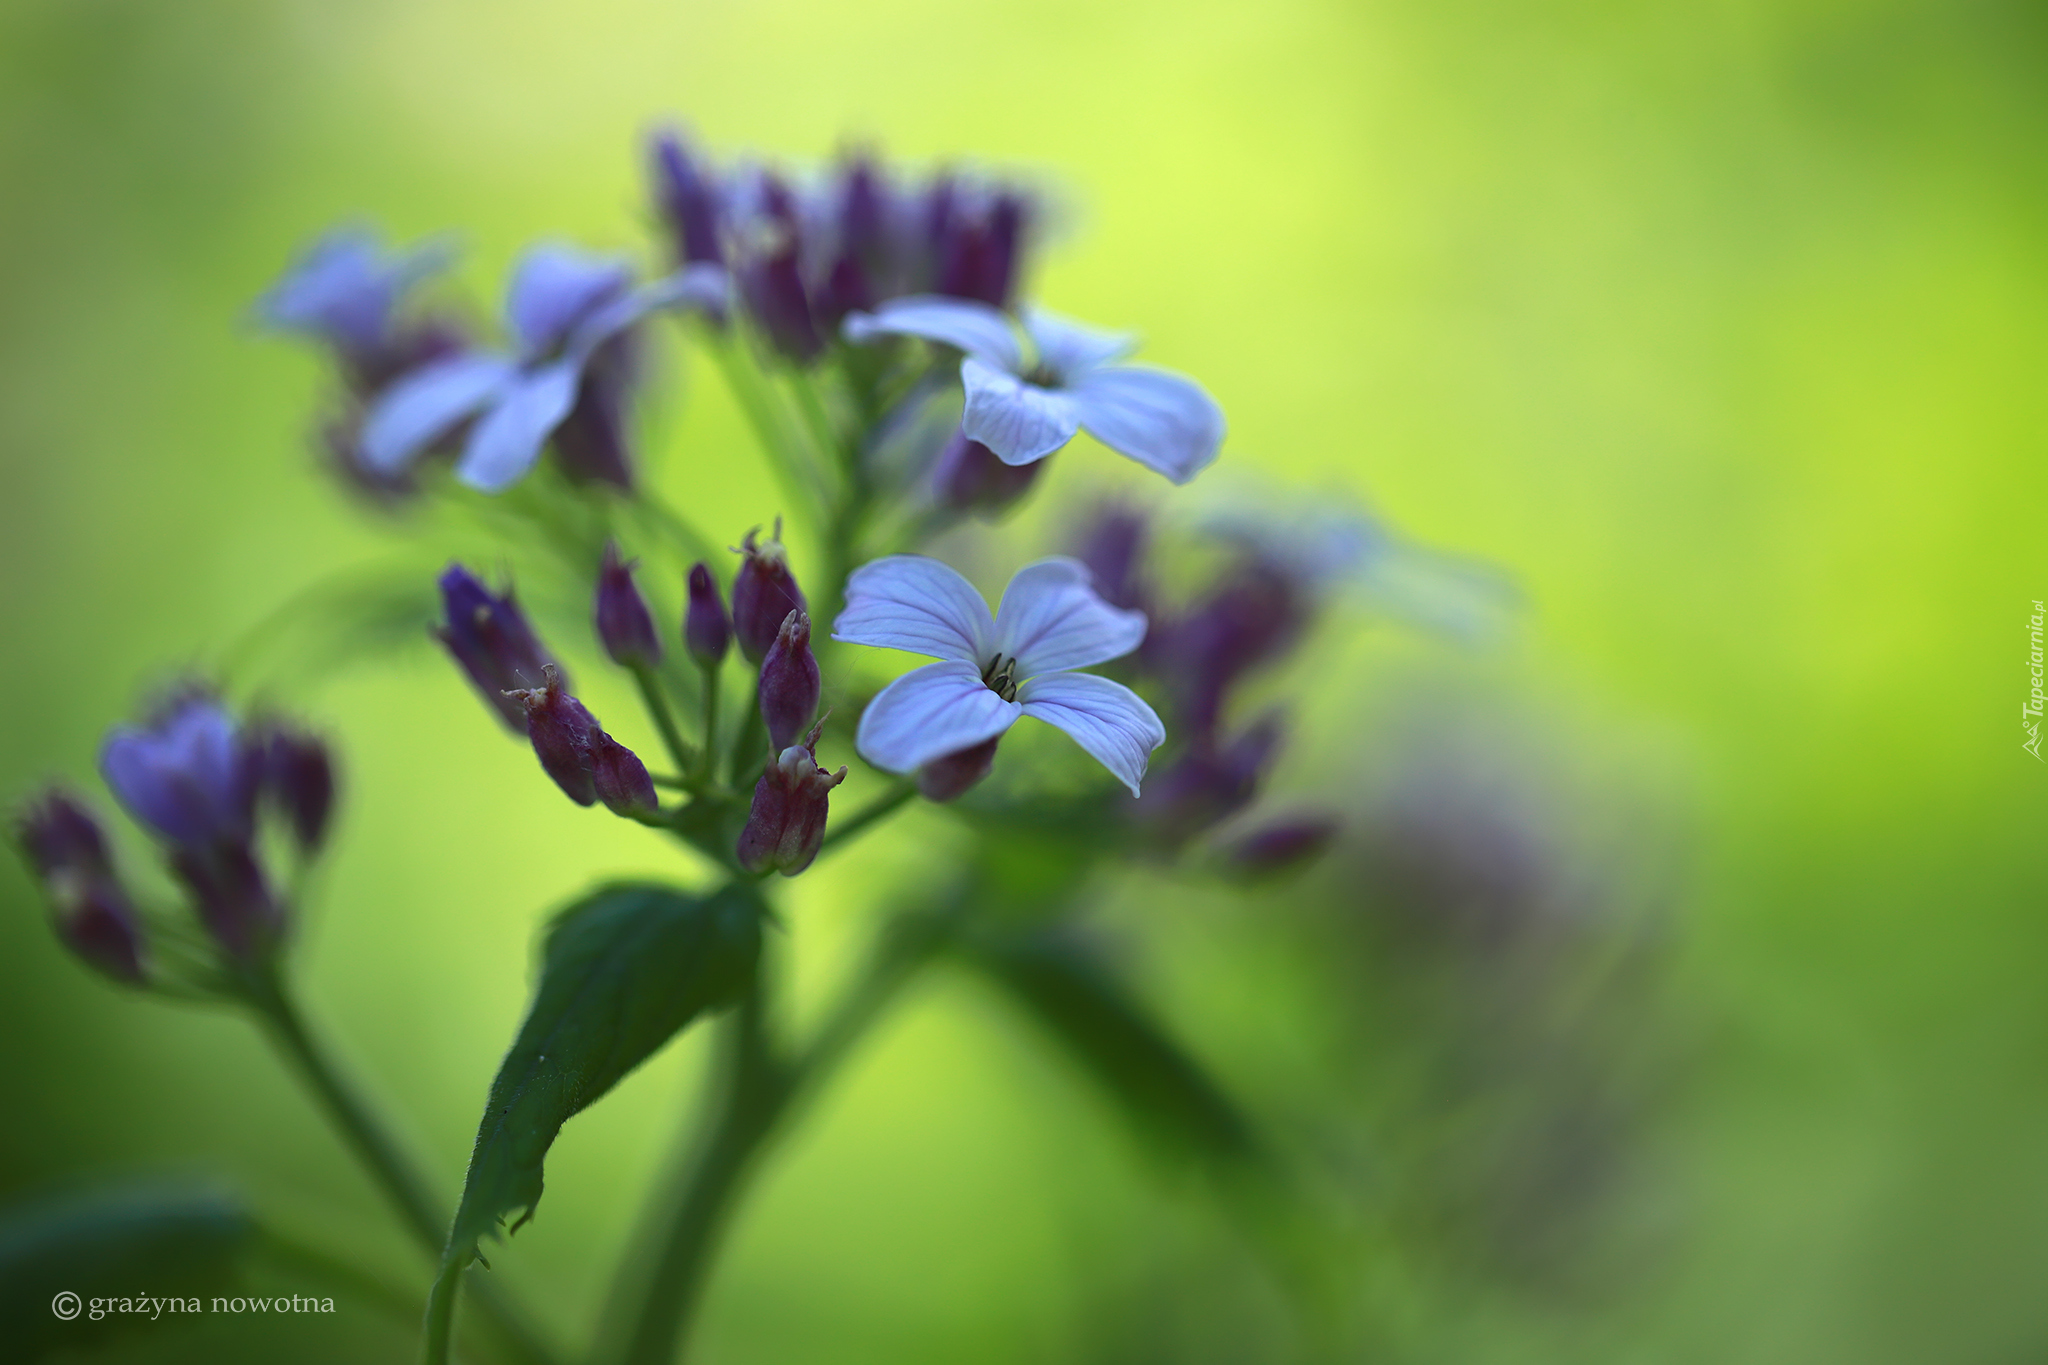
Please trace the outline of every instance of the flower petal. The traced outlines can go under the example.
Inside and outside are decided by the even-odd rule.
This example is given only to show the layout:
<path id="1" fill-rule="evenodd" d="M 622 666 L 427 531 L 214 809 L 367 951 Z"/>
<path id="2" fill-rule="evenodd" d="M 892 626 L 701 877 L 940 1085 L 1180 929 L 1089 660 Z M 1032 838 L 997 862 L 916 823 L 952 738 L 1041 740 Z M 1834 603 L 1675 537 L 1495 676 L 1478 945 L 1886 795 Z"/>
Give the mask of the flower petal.
<path id="1" fill-rule="evenodd" d="M 629 291 L 632 277 L 630 267 L 618 258 L 598 256 L 559 244 L 545 243 L 529 249 L 515 266 L 506 301 L 507 326 L 528 359 L 553 352 L 568 339 L 572 331 L 599 309 Z"/>
<path id="2" fill-rule="evenodd" d="M 982 596 L 961 575 L 937 559 L 915 555 L 895 555 L 872 561 L 851 574 L 846 585 L 846 607 L 834 623 L 834 638 L 845 642 L 896 649 L 974 665 L 978 672 L 992 654 L 995 625 Z"/>
<path id="3" fill-rule="evenodd" d="M 700 264 L 651 282 L 602 305 L 577 324 L 569 340 L 566 354 L 583 357 L 651 312 L 664 308 L 687 307 L 722 317 L 728 309 L 730 279 L 722 267 Z"/>
<path id="4" fill-rule="evenodd" d="M 403 252 L 387 253 L 377 232 L 362 226 L 345 226 L 329 232 L 305 252 L 257 304 L 257 316 L 272 327 L 318 336 L 339 345 L 366 350 L 382 340 L 391 310 L 405 289 L 446 264 L 450 254 L 445 243 L 431 243 Z"/>
<path id="5" fill-rule="evenodd" d="M 1005 732 L 1023 712 L 1018 702 L 1007 702 L 983 683 L 977 666 L 968 662 L 944 661 L 915 668 L 887 686 L 869 704 L 861 717 L 856 736 L 856 749 L 870 763 L 887 771 L 910 772 L 938 758 L 987 741 Z"/>
<path id="6" fill-rule="evenodd" d="M 1115 366 L 1086 373 L 1077 379 L 1069 392 L 1081 426 L 1105 444 L 1181 485 L 1217 458 L 1225 429 L 1223 414 L 1215 402 L 1196 382 L 1179 375 L 1147 368 Z"/>
<path id="7" fill-rule="evenodd" d="M 1100 663 L 1128 654 L 1142 642 L 1148 625 L 1144 612 L 1119 609 L 1104 601 L 1094 588 L 1091 572 L 1077 559 L 1058 557 L 1035 562 L 1019 570 L 1006 588 L 996 620 L 993 648 L 1018 659 L 1020 676 L 1025 678 Z"/>
<path id="8" fill-rule="evenodd" d="M 1137 338 L 1131 333 L 1114 333 L 1084 325 L 1037 308 L 1029 308 L 1024 315 L 1024 325 L 1034 344 L 1040 362 L 1065 382 L 1072 382 L 1085 372 L 1127 356 L 1137 348 Z"/>
<path id="9" fill-rule="evenodd" d="M 1062 729 L 1138 796 L 1151 753 L 1165 741 L 1165 728 L 1151 707 L 1127 687 L 1096 675 L 1062 672 L 1029 679 L 1018 691 L 1022 712 Z"/>
<path id="10" fill-rule="evenodd" d="M 398 474 L 429 446 L 498 397 L 516 373 L 516 367 L 505 357 L 474 351 L 423 366 L 395 382 L 369 409 L 364 422 L 359 449 L 364 466 L 381 474 Z"/>
<path id="11" fill-rule="evenodd" d="M 1012 323 L 1002 312 L 986 304 L 932 295 L 917 295 L 889 300 L 870 313 L 850 313 L 841 329 L 848 340 L 861 344 L 879 335 L 908 335 L 954 347 L 992 367 L 1018 374 L 1024 368 L 1021 351 Z"/>
<path id="12" fill-rule="evenodd" d="M 971 356 L 962 361 L 961 375 L 966 395 L 961 427 L 969 438 L 983 443 L 1008 465 L 1023 465 L 1042 459 L 1071 441 L 1080 423 L 1068 394 L 1032 385 Z"/>
<path id="13" fill-rule="evenodd" d="M 581 375 L 581 365 L 573 357 L 530 371 L 514 381 L 497 404 L 472 429 L 456 471 L 462 481 L 485 492 L 499 492 L 521 479 L 537 461 L 544 445 L 573 407 Z"/>

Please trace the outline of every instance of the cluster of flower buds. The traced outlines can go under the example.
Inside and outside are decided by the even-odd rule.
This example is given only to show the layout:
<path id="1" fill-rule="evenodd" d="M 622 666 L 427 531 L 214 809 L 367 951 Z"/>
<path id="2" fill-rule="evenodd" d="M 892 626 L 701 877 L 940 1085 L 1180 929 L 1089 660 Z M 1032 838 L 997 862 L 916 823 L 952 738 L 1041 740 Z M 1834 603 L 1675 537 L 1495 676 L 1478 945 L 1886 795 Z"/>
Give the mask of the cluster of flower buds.
<path id="1" fill-rule="evenodd" d="M 1273 711 L 1232 733 L 1226 726 L 1229 703 L 1237 687 L 1260 668 L 1279 660 L 1303 638 L 1317 600 L 1316 588 L 1283 559 L 1241 545 L 1235 561 L 1193 602 L 1177 613 L 1166 608 L 1152 591 L 1146 565 L 1153 535 L 1149 518 L 1127 506 L 1106 507 L 1086 529 L 1076 550 L 1106 601 L 1148 613 L 1151 625 L 1136 657 L 1139 670 L 1155 681 L 1172 701 L 1178 752 L 1149 782 L 1131 817 L 1155 845 L 1178 850 L 1252 806 L 1281 747 L 1283 716 Z M 1319 813 L 1289 818 L 1239 837 L 1223 849 L 1223 863 L 1248 876 L 1278 871 L 1318 856 L 1335 830 Z"/>
<path id="2" fill-rule="evenodd" d="M 816 764 L 816 748 L 823 721 L 796 743 L 785 747 L 767 766 L 754 789 L 748 820 L 739 838 L 736 851 L 741 866 L 754 873 L 776 872 L 793 877 L 808 868 L 822 846 L 831 790 L 845 779 L 848 770 L 844 765 L 829 775 Z"/>
<path id="3" fill-rule="evenodd" d="M 106 739 L 100 762 L 106 783 L 132 816 L 162 842 L 171 871 L 191 896 L 193 908 L 213 939 L 236 961 L 251 962 L 273 948 L 283 933 L 285 911 L 261 852 L 258 812 L 267 809 L 279 819 L 303 858 L 316 854 L 324 842 L 336 795 L 333 761 L 321 740 L 274 720 L 240 725 L 211 693 L 189 688 L 169 697 L 145 726 L 118 726 Z M 21 843 L 54 902 L 61 937 L 93 965 L 123 980 L 141 980 L 144 956 L 139 917 L 113 866 L 101 828 L 80 802 L 54 791 L 30 806 L 20 822 Z"/>
<path id="4" fill-rule="evenodd" d="M 1038 210 L 1031 197 L 1020 188 L 943 170 L 920 181 L 893 173 L 866 152 L 850 153 L 816 185 L 799 185 L 761 165 L 717 169 L 674 134 L 662 134 L 652 144 L 653 201 L 669 232 L 674 258 L 680 266 L 721 266 L 730 271 L 753 324 L 788 358 L 806 364 L 823 353 L 845 317 L 903 295 L 937 294 L 1008 309 L 1014 301 Z"/>

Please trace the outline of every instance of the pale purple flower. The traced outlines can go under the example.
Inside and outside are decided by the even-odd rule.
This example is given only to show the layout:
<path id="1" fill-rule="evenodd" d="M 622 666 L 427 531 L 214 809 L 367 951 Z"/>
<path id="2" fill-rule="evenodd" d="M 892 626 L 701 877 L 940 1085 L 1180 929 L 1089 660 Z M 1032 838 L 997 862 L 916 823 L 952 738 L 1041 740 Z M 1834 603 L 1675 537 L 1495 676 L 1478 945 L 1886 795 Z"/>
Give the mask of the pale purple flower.
<path id="1" fill-rule="evenodd" d="M 314 337 L 355 358 L 369 358 L 390 347 L 394 310 L 414 284 L 445 267 L 451 254 L 445 242 L 431 242 L 405 250 L 388 250 L 379 234 L 366 226 L 352 225 L 335 229 L 316 241 L 257 303 L 257 316 L 269 326 Z"/>
<path id="2" fill-rule="evenodd" d="M 1013 576 L 993 617 L 979 593 L 955 570 L 928 556 L 898 555 L 872 561 L 849 576 L 846 607 L 835 624 L 835 640 L 924 654 L 940 661 L 907 672 L 880 692 L 861 716 L 855 744 L 864 758 L 882 769 L 905 773 L 1003 734 L 1022 716 L 1032 716 L 1062 729 L 1137 795 L 1151 752 L 1165 741 L 1165 729 L 1151 707 L 1122 684 L 1074 670 L 1115 659 L 1135 650 L 1148 629 L 1145 615 L 1112 607 L 1096 593 L 1086 568 L 1074 559 L 1051 558 L 1028 565 Z"/>
<path id="3" fill-rule="evenodd" d="M 966 397 L 961 429 L 1009 465 L 1024 465 L 1044 458 L 1069 443 L 1079 429 L 1179 485 L 1187 482 L 1216 458 L 1226 429 L 1223 414 L 1214 400 L 1194 380 L 1162 370 L 1118 363 L 1136 348 L 1132 336 L 1098 331 L 1032 308 L 1024 311 L 1023 330 L 1030 343 L 1028 352 L 1007 315 L 984 304 L 934 296 L 893 299 L 871 312 L 849 315 L 843 327 L 848 339 L 860 343 L 884 335 L 918 336 L 965 352 L 960 374 Z"/>
<path id="4" fill-rule="evenodd" d="M 555 244 L 531 249 L 515 268 L 506 303 L 506 327 L 517 348 L 513 355 L 477 349 L 427 364 L 394 383 L 369 410 L 362 432 L 361 459 L 371 470 L 394 475 L 465 423 L 471 423 L 455 468 L 459 479 L 483 491 L 500 492 L 523 477 L 576 406 L 603 348 L 654 309 L 684 305 L 713 310 L 724 306 L 728 282 L 716 266 L 696 266 L 636 288 L 627 264 Z"/>

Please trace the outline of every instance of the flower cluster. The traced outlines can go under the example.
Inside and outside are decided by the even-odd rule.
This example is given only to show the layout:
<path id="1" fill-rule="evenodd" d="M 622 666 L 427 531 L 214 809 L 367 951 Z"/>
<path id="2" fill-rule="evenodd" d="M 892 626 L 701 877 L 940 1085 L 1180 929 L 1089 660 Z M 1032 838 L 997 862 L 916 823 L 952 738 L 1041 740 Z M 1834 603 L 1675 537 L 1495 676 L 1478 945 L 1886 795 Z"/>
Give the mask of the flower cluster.
<path id="1" fill-rule="evenodd" d="M 322 740 L 274 718 L 241 724 L 210 691 L 188 686 L 163 699 L 145 725 L 115 727 L 101 749 L 101 770 L 107 785 L 132 816 L 156 838 L 197 919 L 230 966 L 256 966 L 278 947 L 288 927 L 287 901 L 261 836 L 262 814 L 269 813 L 301 861 L 319 853 L 327 833 L 335 796 L 334 762 Z M 78 799 L 54 788 L 29 807 L 19 822 L 20 841 L 56 908 L 59 932 L 66 942 L 95 966 L 121 979 L 140 983 L 149 975 L 143 916 L 116 869 L 100 824 Z"/>
<path id="2" fill-rule="evenodd" d="M 1225 565 L 1197 594 L 1168 591 L 1152 516 L 1112 505 L 1087 525 L 1073 556 L 1029 559 L 994 605 L 948 561 L 964 517 L 1003 514 L 1036 488 L 1047 459 L 1084 434 L 1178 487 L 1219 459 L 1227 429 L 1219 403 L 1193 378 L 1131 361 L 1137 341 L 1047 312 L 1025 290 L 1045 208 L 1017 184 L 951 170 L 911 175 L 860 151 L 807 178 L 754 162 L 722 166 L 668 133 L 650 148 L 659 268 L 553 241 L 531 246 L 512 266 L 496 337 L 457 324 L 421 291 L 449 256 L 435 245 L 394 252 L 360 227 L 332 232 L 303 255 L 258 305 L 262 320 L 325 347 L 341 398 L 323 440 L 357 487 L 461 508 L 496 533 L 528 596 L 435 548 L 439 619 L 418 621 L 545 778 L 577 805 L 637 823 L 688 851 L 690 885 L 609 887 L 553 921 L 545 978 L 532 1017 L 547 1046 L 516 1044 L 494 1090 L 453 1232 L 331 1079 L 322 1090 L 423 1244 L 443 1259 L 429 1312 L 428 1361 L 447 1360 L 455 1291 L 478 1237 L 539 1196 L 541 1157 L 559 1124 L 695 1016 L 736 1005 L 732 1085 L 711 1179 L 743 1169 L 810 1068 L 827 1067 L 913 967 L 943 948 L 997 975 L 1068 1038 L 1101 1025 L 1124 1030 L 1095 1068 L 1182 1115 L 1216 1151 L 1250 1148 L 1223 1098 L 1126 997 L 1106 965 L 1072 946 L 1098 869 L 1178 858 L 1231 875 L 1276 872 L 1313 860 L 1336 828 L 1325 810 L 1248 814 L 1269 783 L 1288 713 L 1250 707 L 1250 685 L 1307 638 L 1337 579 L 1393 542 L 1332 521 L 1314 535 L 1219 527 Z M 321 742 L 273 719 L 237 720 L 215 693 L 187 688 L 105 741 L 106 784 L 159 843 L 204 932 L 198 972 L 165 966 L 179 944 L 124 884 L 105 833 L 80 800 L 53 790 L 25 809 L 19 835 L 68 946 L 109 976 L 251 1005 L 310 1078 L 322 1073 L 278 967 L 302 864 L 322 848 L 334 799 L 333 764 Z M 772 876 L 795 877 L 920 797 L 973 851 L 934 851 L 845 1014 L 802 1052 L 783 1047 L 772 973 L 756 971 Z M 715 538 L 660 494 L 635 421 L 658 327 L 672 327 L 717 368 L 754 432 L 791 520 Z M 1002 873 L 1004 840 L 1026 821 L 1043 834 L 1044 904 L 1029 905 L 1030 942 L 976 912 L 1025 895 Z M 636 1358 L 670 1358 L 690 1265 L 652 1295 Z M 1058 730 L 1080 750 L 1066 773 L 1003 740 L 1026 717 Z M 486 1159 L 491 1136 L 508 1122 L 521 1134 L 517 1158 Z M 885 682 L 874 649 L 929 660 Z"/>

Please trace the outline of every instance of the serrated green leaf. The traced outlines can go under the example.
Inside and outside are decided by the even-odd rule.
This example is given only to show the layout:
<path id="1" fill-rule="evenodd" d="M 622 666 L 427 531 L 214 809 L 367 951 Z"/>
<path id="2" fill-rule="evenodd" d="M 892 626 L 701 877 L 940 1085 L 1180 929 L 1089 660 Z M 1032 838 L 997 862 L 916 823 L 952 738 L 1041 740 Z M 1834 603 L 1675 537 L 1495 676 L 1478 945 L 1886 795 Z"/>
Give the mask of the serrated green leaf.
<path id="1" fill-rule="evenodd" d="M 47 1200 L 0 1215 L 0 1336 L 12 1360 L 31 1361 L 75 1349 L 116 1332 L 187 1322 L 190 1300 L 232 1291 L 239 1260 L 256 1230 L 241 1201 L 217 1189 L 187 1185 L 154 1185 Z M 136 1297 L 181 1300 L 178 1310 L 134 1306 Z M 127 1311 L 95 1309 L 93 1300 L 131 1300 Z M 74 1317 L 71 1301 L 57 1302 L 66 1293 L 78 1296 Z"/>
<path id="2" fill-rule="evenodd" d="M 1104 1090 L 1143 1133 L 1179 1149 L 1216 1161 L 1241 1162 L 1258 1156 L 1258 1146 L 1247 1118 L 1204 1068 L 1154 1019 L 1101 955 L 1071 932 L 1040 930 L 1024 934 L 971 936 L 957 941 L 956 950 L 1000 986 L 1037 1021 Z"/>
<path id="3" fill-rule="evenodd" d="M 599 890 L 560 914 L 548 930 L 536 998 L 492 1085 L 443 1263 L 451 1269 L 468 1263 L 482 1238 L 515 1212 L 523 1224 L 543 1192 L 543 1160 L 564 1122 L 588 1106 L 697 1016 L 734 1002 L 750 986 L 759 952 L 763 907 L 751 885 L 734 884 L 706 898 L 651 884 L 621 884 Z"/>

